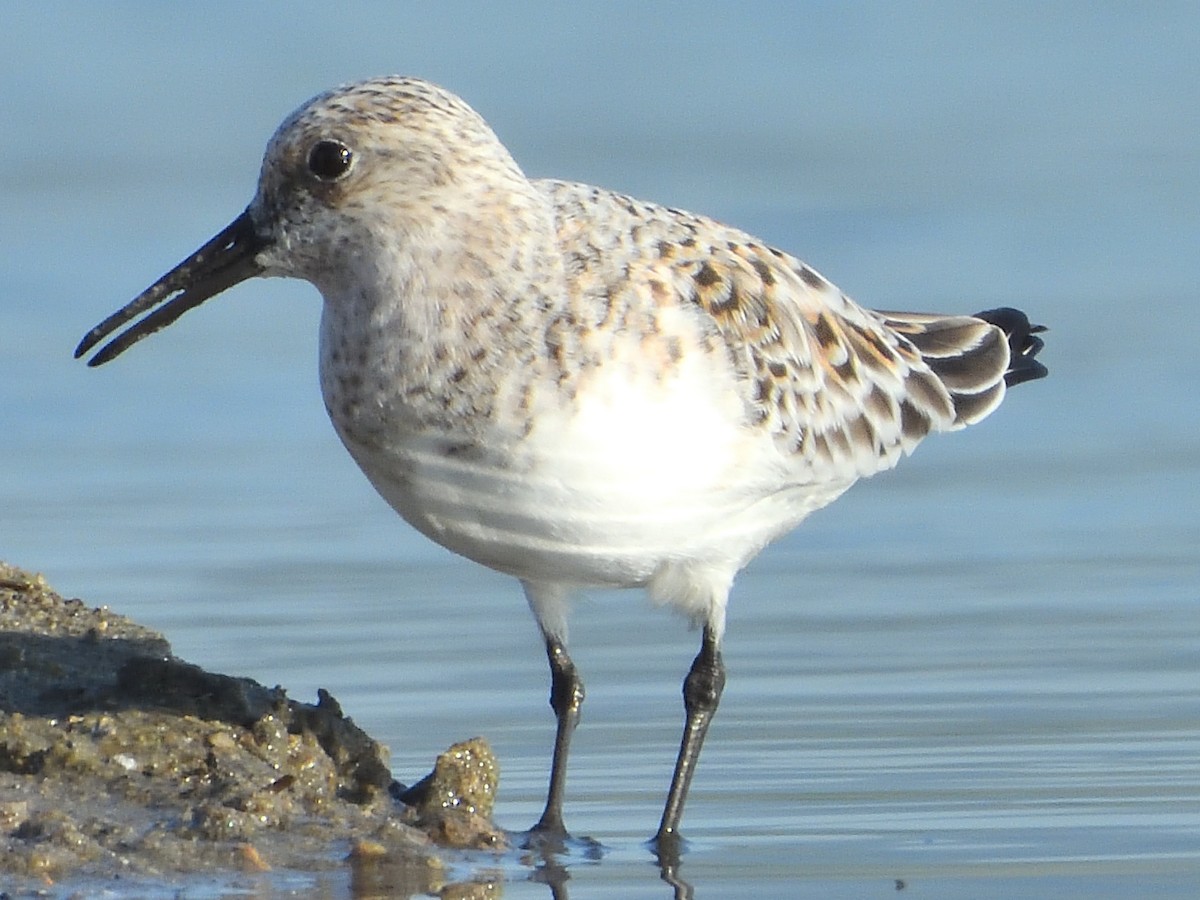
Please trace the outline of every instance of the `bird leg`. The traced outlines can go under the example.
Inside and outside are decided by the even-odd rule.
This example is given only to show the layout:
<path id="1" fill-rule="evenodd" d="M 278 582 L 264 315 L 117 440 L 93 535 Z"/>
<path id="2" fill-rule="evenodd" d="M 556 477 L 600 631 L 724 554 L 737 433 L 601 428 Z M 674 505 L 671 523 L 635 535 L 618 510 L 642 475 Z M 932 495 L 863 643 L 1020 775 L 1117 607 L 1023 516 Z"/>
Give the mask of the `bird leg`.
<path id="1" fill-rule="evenodd" d="M 554 637 L 548 637 L 546 641 L 547 654 L 551 672 L 550 704 L 556 715 L 557 724 L 549 787 L 545 809 L 541 817 L 531 830 L 536 833 L 562 838 L 569 837 L 563 822 L 563 801 L 570 740 L 579 720 L 581 706 L 585 696 L 584 685 L 562 641 Z"/>
<path id="2" fill-rule="evenodd" d="M 654 841 L 660 852 L 670 856 L 677 855 L 680 842 L 678 828 L 686 798 L 706 733 L 719 703 L 726 679 L 725 668 L 715 634 L 710 627 L 705 627 L 701 647 L 683 684 L 683 693 L 686 717 L 686 722 L 668 796 L 659 828 Z"/>

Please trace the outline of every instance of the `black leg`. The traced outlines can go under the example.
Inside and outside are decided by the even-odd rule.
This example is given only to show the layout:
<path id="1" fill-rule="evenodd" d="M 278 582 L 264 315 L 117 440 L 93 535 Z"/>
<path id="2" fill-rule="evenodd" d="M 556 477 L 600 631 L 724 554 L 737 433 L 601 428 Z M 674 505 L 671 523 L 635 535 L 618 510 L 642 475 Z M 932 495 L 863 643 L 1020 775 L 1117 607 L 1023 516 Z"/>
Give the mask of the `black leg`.
<path id="1" fill-rule="evenodd" d="M 718 706 L 725 682 L 725 669 L 715 635 L 707 626 L 703 633 L 702 645 L 683 684 L 683 693 L 686 716 L 686 723 L 674 772 L 662 819 L 655 840 L 661 859 L 678 858 L 680 840 L 678 829 L 687 795 L 704 739 L 713 715 Z"/>
<path id="2" fill-rule="evenodd" d="M 557 725 L 548 795 L 544 812 L 532 832 L 559 838 L 568 837 L 563 821 L 563 800 L 570 741 L 579 720 L 580 710 L 585 695 L 583 683 L 562 642 L 555 638 L 547 638 L 546 647 L 551 673 L 550 704 L 556 715 Z"/>

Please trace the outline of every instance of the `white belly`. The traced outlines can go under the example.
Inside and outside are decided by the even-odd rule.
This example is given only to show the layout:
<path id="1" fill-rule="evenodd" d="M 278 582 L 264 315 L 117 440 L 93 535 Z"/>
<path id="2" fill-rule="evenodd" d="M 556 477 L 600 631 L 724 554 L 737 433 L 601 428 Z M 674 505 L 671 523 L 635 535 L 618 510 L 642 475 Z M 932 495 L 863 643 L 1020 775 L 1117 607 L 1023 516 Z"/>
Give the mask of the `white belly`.
<path id="1" fill-rule="evenodd" d="M 339 426 L 345 444 L 381 495 L 414 527 L 449 549 L 489 567 L 526 580 L 582 585 L 631 587 L 645 584 L 666 565 L 696 563 L 737 571 L 762 546 L 841 493 L 851 483 L 811 484 L 781 456 L 768 435 L 745 426 L 736 405 L 714 403 L 712 395 L 685 388 L 638 390 L 618 382 L 596 386 L 568 410 L 542 413 L 532 431 L 518 439 L 498 432 L 467 444 L 433 431 L 391 434 L 386 444 L 363 445 Z"/>

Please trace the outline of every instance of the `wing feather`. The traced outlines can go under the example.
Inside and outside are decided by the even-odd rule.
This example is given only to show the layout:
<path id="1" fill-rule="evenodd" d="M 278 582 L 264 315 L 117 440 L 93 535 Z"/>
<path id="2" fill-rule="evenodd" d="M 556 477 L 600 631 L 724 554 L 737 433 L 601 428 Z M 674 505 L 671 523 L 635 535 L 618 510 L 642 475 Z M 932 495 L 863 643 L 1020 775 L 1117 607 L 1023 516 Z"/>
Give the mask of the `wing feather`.
<path id="1" fill-rule="evenodd" d="M 711 219 L 578 185 L 545 181 L 561 216 L 560 239 L 569 246 L 573 232 L 597 240 L 597 217 L 603 219 L 611 241 L 574 254 L 603 262 L 607 276 L 598 276 L 594 265 L 578 275 L 579 283 L 601 290 L 610 315 L 614 306 L 643 303 L 648 296 L 660 305 L 680 305 L 700 314 L 700 327 L 714 356 L 726 358 L 733 368 L 746 410 L 747 426 L 768 430 L 781 450 L 814 480 L 850 480 L 889 468 L 929 433 L 959 428 L 985 417 L 1002 400 L 1011 349 L 1003 329 L 980 317 L 872 311 L 856 304 L 825 278 L 798 259 Z M 576 217 L 590 218 L 583 228 Z"/>

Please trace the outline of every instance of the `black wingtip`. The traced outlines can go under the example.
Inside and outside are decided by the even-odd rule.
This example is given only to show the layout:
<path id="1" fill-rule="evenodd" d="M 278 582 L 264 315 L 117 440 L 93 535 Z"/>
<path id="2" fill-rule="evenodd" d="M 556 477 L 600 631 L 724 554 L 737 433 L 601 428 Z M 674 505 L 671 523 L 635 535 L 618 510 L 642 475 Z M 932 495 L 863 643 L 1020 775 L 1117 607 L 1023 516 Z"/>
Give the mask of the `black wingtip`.
<path id="1" fill-rule="evenodd" d="M 1003 307 L 977 313 L 975 317 L 1000 327 L 1007 337 L 1010 349 L 1010 364 L 1005 376 L 1005 382 L 1008 387 L 1045 377 L 1048 373 L 1047 367 L 1035 358 L 1044 346 L 1044 341 L 1035 335 L 1048 331 L 1045 326 L 1031 324 L 1025 313 L 1014 308 Z"/>

